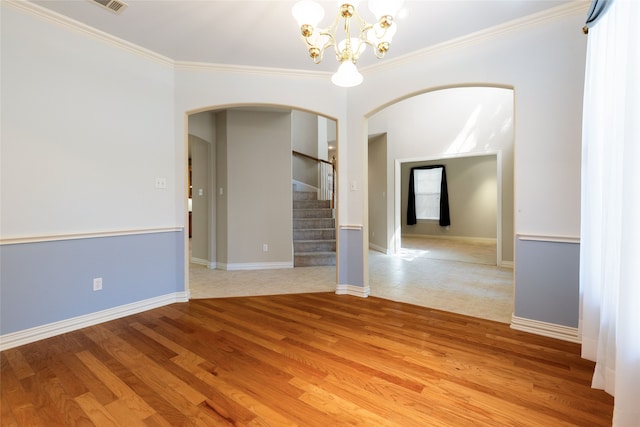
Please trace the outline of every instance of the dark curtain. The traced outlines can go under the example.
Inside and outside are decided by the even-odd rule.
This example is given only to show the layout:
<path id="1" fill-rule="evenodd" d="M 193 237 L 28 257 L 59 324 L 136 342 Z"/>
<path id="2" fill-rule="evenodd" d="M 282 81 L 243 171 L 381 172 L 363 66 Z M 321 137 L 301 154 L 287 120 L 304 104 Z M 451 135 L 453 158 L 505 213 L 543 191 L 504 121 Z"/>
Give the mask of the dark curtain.
<path id="1" fill-rule="evenodd" d="M 594 26 L 601 17 L 605 15 L 606 12 L 613 2 L 615 0 L 592 0 L 592 1 L 587 17 L 585 25 L 583 29 L 585 33 L 588 33 L 588 29 Z"/>
<path id="2" fill-rule="evenodd" d="M 444 165 L 433 165 L 431 166 L 425 166 L 415 167 L 411 169 L 409 179 L 408 209 L 407 210 L 407 225 L 415 225 L 417 222 L 416 218 L 415 199 L 414 170 L 422 170 L 427 169 L 442 168 L 441 194 L 440 201 L 440 213 L 439 226 L 449 226 L 451 223 L 450 219 L 449 204 L 446 176 L 446 170 Z"/>

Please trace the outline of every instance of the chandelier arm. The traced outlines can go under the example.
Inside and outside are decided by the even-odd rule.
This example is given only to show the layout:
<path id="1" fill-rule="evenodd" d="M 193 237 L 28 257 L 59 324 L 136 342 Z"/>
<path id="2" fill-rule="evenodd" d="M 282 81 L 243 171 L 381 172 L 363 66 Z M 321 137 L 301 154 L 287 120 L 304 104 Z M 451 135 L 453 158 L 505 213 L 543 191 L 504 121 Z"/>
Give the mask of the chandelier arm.
<path id="1" fill-rule="evenodd" d="M 355 63 L 354 55 L 353 53 L 353 49 L 351 45 L 351 16 L 345 16 L 344 18 L 345 46 L 342 52 L 340 52 L 340 56 L 339 60 L 342 61 L 349 59 Z"/>
<path id="2" fill-rule="evenodd" d="M 310 56 L 315 64 L 318 64 L 322 61 L 324 52 L 326 49 L 332 45 L 335 45 L 335 39 L 333 35 L 328 30 L 314 29 L 312 33 L 306 36 L 302 37 L 306 45 L 309 52 Z M 313 38 L 320 40 L 322 36 L 327 36 L 327 41 L 321 46 L 315 44 Z"/>
<path id="3" fill-rule="evenodd" d="M 355 64 L 369 45 L 372 49 L 374 56 L 379 59 L 384 57 L 390 46 L 391 39 L 397 30 L 392 15 L 385 15 L 379 18 L 377 22 L 371 24 L 361 17 L 353 3 L 344 1 L 340 4 L 338 12 L 330 25 L 325 29 L 314 28 L 325 13 L 318 13 L 318 7 L 313 0 L 300 0 L 294 7 L 294 14 L 300 26 L 302 37 L 307 47 L 310 56 L 314 63 L 318 64 L 323 60 L 324 52 L 333 45 L 336 58 L 341 64 L 332 81 L 339 86 L 350 87 L 358 84 L 362 81 L 362 77 L 357 71 Z M 342 27 L 346 39 L 338 35 Z"/>
<path id="4" fill-rule="evenodd" d="M 388 50 L 388 46 L 384 49 L 382 50 L 377 47 L 378 46 L 372 46 L 372 48 L 374 55 L 377 59 L 382 59 L 385 55 Z"/>

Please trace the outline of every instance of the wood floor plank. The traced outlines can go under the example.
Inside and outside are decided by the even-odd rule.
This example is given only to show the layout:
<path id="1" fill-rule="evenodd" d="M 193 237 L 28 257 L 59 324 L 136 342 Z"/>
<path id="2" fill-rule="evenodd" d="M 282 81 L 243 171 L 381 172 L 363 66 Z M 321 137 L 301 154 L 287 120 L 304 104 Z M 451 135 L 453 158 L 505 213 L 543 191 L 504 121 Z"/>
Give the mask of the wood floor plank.
<path id="1" fill-rule="evenodd" d="M 89 392 L 75 398 L 76 401 L 96 426 L 113 427 L 117 427 L 119 423 L 93 395 Z"/>
<path id="2" fill-rule="evenodd" d="M 389 425 L 387 420 L 375 415 L 356 405 L 326 391 L 319 385 L 309 383 L 301 379 L 293 378 L 291 383 L 305 392 L 299 397 L 306 403 L 320 411 L 328 417 L 335 420 L 336 424 L 351 425 Z"/>
<path id="3" fill-rule="evenodd" d="M 52 403 L 60 414 L 64 417 L 64 422 L 60 425 L 75 425 L 79 426 L 86 425 L 88 426 L 93 424 L 75 399 L 69 395 L 58 378 L 56 378 L 43 385 L 43 387 L 50 397 Z"/>
<path id="4" fill-rule="evenodd" d="M 118 413 L 122 413 L 125 408 L 134 418 L 142 420 L 153 415 L 156 412 L 142 399 L 125 383 L 121 379 L 115 375 L 104 365 L 88 351 L 82 351 L 75 354 L 86 367 L 112 391 L 117 398 L 117 400 L 107 406 L 114 406 L 118 409 Z"/>
<path id="5" fill-rule="evenodd" d="M 197 300 L 170 305 L 1 352 L 0 417 L 3 426 L 52 425 L 185 426 L 330 426 L 339 425 L 394 426 L 611 426 L 613 399 L 602 391 L 589 388 L 594 364 L 581 358 L 579 345 L 511 330 L 508 325 L 377 298 L 358 298 L 328 293 Z"/>
<path id="6" fill-rule="evenodd" d="M 6 358 L 8 363 L 13 371 L 16 378 L 20 380 L 30 376 L 35 375 L 35 372 L 23 356 L 22 352 L 16 349 L 10 349 L 3 353 Z"/>

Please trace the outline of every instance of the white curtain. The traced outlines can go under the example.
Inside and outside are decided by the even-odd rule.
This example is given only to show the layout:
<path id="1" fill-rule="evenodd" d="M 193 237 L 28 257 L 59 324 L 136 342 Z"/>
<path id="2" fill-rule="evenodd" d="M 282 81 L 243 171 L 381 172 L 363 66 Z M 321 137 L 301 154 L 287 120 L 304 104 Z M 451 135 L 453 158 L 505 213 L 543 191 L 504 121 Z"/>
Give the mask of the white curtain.
<path id="1" fill-rule="evenodd" d="M 587 56 L 583 122 L 581 256 L 580 269 L 582 348 L 583 357 L 596 362 L 592 386 L 603 389 L 614 396 L 613 426 L 640 426 L 640 28 L 640 0 L 615 0 L 604 16 L 589 30 Z"/>

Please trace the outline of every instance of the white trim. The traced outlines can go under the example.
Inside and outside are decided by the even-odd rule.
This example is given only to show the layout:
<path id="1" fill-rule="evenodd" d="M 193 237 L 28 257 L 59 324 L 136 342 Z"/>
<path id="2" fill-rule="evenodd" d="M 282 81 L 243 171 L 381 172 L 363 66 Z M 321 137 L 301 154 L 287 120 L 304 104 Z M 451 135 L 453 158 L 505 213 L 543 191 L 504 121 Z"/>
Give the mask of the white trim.
<path id="1" fill-rule="evenodd" d="M 293 262 L 274 262 L 252 263 L 234 263 L 230 264 L 217 262 L 217 268 L 224 270 L 230 271 L 245 270 L 254 270 L 277 269 L 284 269 L 293 268 Z"/>
<path id="2" fill-rule="evenodd" d="M 413 238 L 432 239 L 447 240 L 465 242 L 492 243 L 497 244 L 497 238 L 487 237 L 474 237 L 458 236 L 436 235 L 414 234 L 401 234 L 401 238 Z"/>
<path id="3" fill-rule="evenodd" d="M 110 237 L 147 234 L 178 232 L 182 231 L 184 227 L 165 227 L 163 228 L 133 229 L 125 230 L 100 231 L 79 233 L 61 234 L 55 234 L 40 236 L 28 236 L 18 237 L 0 238 L 0 245 L 6 245 L 30 243 L 35 243 L 55 241 Z"/>
<path id="4" fill-rule="evenodd" d="M 298 77 L 326 79 L 330 72 L 283 69 L 267 67 L 247 66 L 179 61 L 167 57 L 99 30 L 33 3 L 29 1 L 3 0 L 3 2 L 15 8 L 47 20 L 70 30 L 76 31 L 95 38 L 137 55 L 172 67 L 176 70 L 186 70 L 267 75 L 279 75 L 289 77 Z M 588 2 L 576 1 L 550 9 L 483 30 L 400 56 L 396 58 L 364 67 L 360 71 L 364 73 L 381 71 L 385 69 L 402 67 L 409 61 L 414 61 L 416 57 L 433 55 L 443 51 L 471 46 L 487 40 L 544 23 L 551 19 L 588 12 Z"/>
<path id="5" fill-rule="evenodd" d="M 502 260 L 498 266 L 498 267 L 503 268 L 514 270 L 514 262 L 512 261 L 508 261 Z"/>
<path id="6" fill-rule="evenodd" d="M 522 241 L 536 241 L 545 242 L 568 243 L 580 243 L 580 237 L 570 236 L 559 236 L 547 235 L 531 234 L 517 233 L 516 238 Z"/>
<path id="7" fill-rule="evenodd" d="M 578 328 L 565 326 L 535 320 L 523 318 L 512 315 L 511 326 L 512 329 L 526 332 L 576 343 L 581 343 L 580 333 Z"/>
<path id="8" fill-rule="evenodd" d="M 337 284 L 335 293 L 339 295 L 350 295 L 365 298 L 370 295 L 370 287 L 368 286 L 362 287 L 364 286 L 359 286 L 343 284 Z"/>
<path id="9" fill-rule="evenodd" d="M 170 67 L 174 66 L 174 60 L 147 49 L 94 28 L 29 1 L 3 0 L 3 3 L 7 4 L 13 7 L 62 27 L 68 30 L 75 31 L 94 38 L 102 42 L 113 45 L 118 48 L 136 55 Z"/>
<path id="10" fill-rule="evenodd" d="M 381 246 L 369 242 L 369 249 L 379 252 L 380 252 L 386 255 L 391 255 L 391 252 L 387 249 Z"/>
<path id="11" fill-rule="evenodd" d="M 343 225 L 339 225 L 339 229 L 342 230 L 356 230 L 360 231 L 363 230 L 363 225 L 357 224 L 345 224 Z"/>
<path id="12" fill-rule="evenodd" d="M 213 72 L 240 74 L 258 75 L 265 76 L 270 75 L 290 78 L 295 77 L 325 79 L 332 74 L 329 72 L 324 72 L 301 70 L 296 70 L 279 68 L 228 64 L 222 64 L 199 62 L 175 61 L 175 71 L 190 71 Z"/>
<path id="13" fill-rule="evenodd" d="M 292 181 L 292 188 L 294 192 L 313 192 L 318 193 L 319 189 L 318 188 L 302 182 L 294 179 Z"/>
<path id="14" fill-rule="evenodd" d="M 512 33 L 547 23 L 549 20 L 579 14 L 586 14 L 588 10 L 588 2 L 584 1 L 575 1 L 563 5 L 530 15 L 515 19 L 511 21 L 450 40 L 419 50 L 407 53 L 401 56 L 361 68 L 360 72 L 364 74 L 371 72 L 378 72 L 390 69 L 400 68 L 415 60 L 419 57 L 425 57 L 456 49 L 460 49 L 473 46 L 495 38 L 507 36 Z"/>
<path id="15" fill-rule="evenodd" d="M 202 265 L 210 268 L 210 263 L 208 260 L 192 257 L 190 261 L 191 263 L 199 265 Z"/>
<path id="16" fill-rule="evenodd" d="M 178 292 L 148 299 L 72 318 L 0 336 L 0 352 L 5 350 L 51 337 L 83 328 L 145 311 L 174 303 L 187 302 L 190 296 L 188 292 Z"/>

